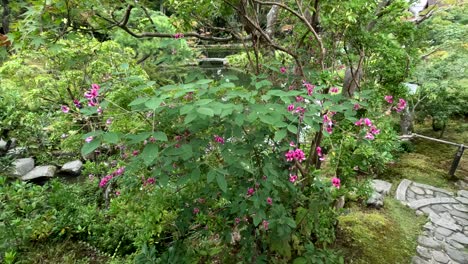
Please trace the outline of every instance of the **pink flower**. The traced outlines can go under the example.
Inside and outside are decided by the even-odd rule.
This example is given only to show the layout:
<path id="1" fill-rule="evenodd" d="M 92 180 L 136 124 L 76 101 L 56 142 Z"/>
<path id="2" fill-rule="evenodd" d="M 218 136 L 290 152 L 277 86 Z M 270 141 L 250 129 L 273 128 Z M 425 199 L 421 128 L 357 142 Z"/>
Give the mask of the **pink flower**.
<path id="1" fill-rule="evenodd" d="M 253 195 L 255 191 L 254 188 L 248 188 L 247 192 L 247 196 L 252 196 Z"/>
<path id="2" fill-rule="evenodd" d="M 323 118 L 323 123 L 327 125 L 328 126 L 332 126 L 333 122 L 332 121 L 328 115 L 324 115 Z"/>
<path id="3" fill-rule="evenodd" d="M 287 161 L 290 162 L 288 161 L 293 161 L 294 157 L 294 153 L 296 153 L 292 150 L 289 150 L 285 155 Z"/>
<path id="4" fill-rule="evenodd" d="M 303 84 L 307 90 L 309 96 L 311 96 L 315 88 L 315 86 L 303 80 Z"/>
<path id="5" fill-rule="evenodd" d="M 298 177 L 299 176 L 295 175 L 290 174 L 289 176 L 289 180 L 291 183 L 295 183 L 298 178 Z"/>
<path id="6" fill-rule="evenodd" d="M 365 118 L 364 120 L 364 124 L 369 127 L 372 126 L 372 123 L 370 119 L 369 118 Z"/>
<path id="7" fill-rule="evenodd" d="M 224 138 L 221 137 L 217 135 L 214 135 L 214 138 L 215 142 L 222 144 L 226 143 L 225 142 Z"/>
<path id="8" fill-rule="evenodd" d="M 114 172 L 115 176 L 122 175 L 125 171 L 125 167 L 121 167 L 119 168 Z"/>
<path id="9" fill-rule="evenodd" d="M 111 119 L 113 118 L 108 118 L 106 121 L 106 125 L 111 125 L 113 120 Z"/>
<path id="10" fill-rule="evenodd" d="M 77 107 L 79 109 L 83 108 L 82 107 L 81 103 L 78 101 L 80 100 L 74 99 L 73 102 L 76 108 Z"/>
<path id="11" fill-rule="evenodd" d="M 291 110 L 292 112 L 295 108 L 294 104 L 291 104 L 287 107 L 287 111 L 291 112 Z"/>
<path id="12" fill-rule="evenodd" d="M 300 96 L 296 96 L 296 102 L 304 102 L 304 97 Z"/>
<path id="13" fill-rule="evenodd" d="M 355 105 L 354 103 L 353 109 L 355 110 L 359 110 L 360 109 L 360 105 L 356 103 Z"/>
<path id="14" fill-rule="evenodd" d="M 318 156 L 322 156 L 322 150 L 320 146 L 319 145 L 316 149 L 316 152 Z"/>
<path id="15" fill-rule="evenodd" d="M 294 147 L 297 145 L 292 141 L 289 143 L 290 147 Z"/>
<path id="16" fill-rule="evenodd" d="M 354 124 L 357 126 L 362 126 L 363 124 L 363 120 L 361 117 L 361 119 L 355 122 Z"/>
<path id="17" fill-rule="evenodd" d="M 120 196 L 121 192 L 120 194 L 120 191 L 116 191 L 115 194 L 116 196 Z"/>
<path id="18" fill-rule="evenodd" d="M 179 39 L 184 37 L 184 34 L 182 33 L 177 33 L 172 36 L 176 39 Z"/>
<path id="19" fill-rule="evenodd" d="M 286 74 L 287 70 L 285 67 L 281 67 L 280 70 L 280 72 L 284 74 L 285 72 Z"/>
<path id="20" fill-rule="evenodd" d="M 393 102 L 393 96 L 389 95 L 388 95 L 384 97 L 385 101 L 386 101 L 390 104 L 394 103 Z"/>
<path id="21" fill-rule="evenodd" d="M 149 139 L 150 142 L 153 143 L 157 140 L 155 139 L 152 135 Z"/>
<path id="22" fill-rule="evenodd" d="M 137 156 L 139 153 L 139 151 L 138 150 L 134 150 L 132 153 L 133 156 Z"/>
<path id="23" fill-rule="evenodd" d="M 195 215 L 199 213 L 200 212 L 199 208 L 195 207 L 193 210 L 193 214 L 195 214 Z"/>
<path id="24" fill-rule="evenodd" d="M 398 102 L 396 109 L 397 112 L 401 112 L 405 108 L 407 104 L 405 100 L 400 98 L 399 100 L 399 104 Z"/>
<path id="25" fill-rule="evenodd" d="M 272 205 L 272 198 L 270 197 L 268 197 L 267 200 L 266 200 L 269 205 Z"/>
<path id="26" fill-rule="evenodd" d="M 264 230 L 268 230 L 269 226 L 269 222 L 265 220 L 263 220 L 262 223 Z"/>
<path id="27" fill-rule="evenodd" d="M 88 177 L 90 181 L 93 181 L 95 176 L 93 175 L 95 174 L 89 174 Z"/>
<path id="28" fill-rule="evenodd" d="M 90 136 L 86 138 L 85 141 L 86 143 L 90 143 L 94 138 L 93 136 Z"/>
<path id="29" fill-rule="evenodd" d="M 337 87 L 332 87 L 330 90 L 331 93 L 338 93 L 338 91 L 339 91 Z"/>
<path id="30" fill-rule="evenodd" d="M 333 177 L 331 181 L 333 186 L 339 189 L 340 187 L 340 182 L 341 182 L 339 178 L 335 177 Z"/>
<path id="31" fill-rule="evenodd" d="M 237 217 L 236 219 L 235 217 L 235 222 L 237 226 L 240 222 L 241 220 L 241 219 Z"/>
<path id="32" fill-rule="evenodd" d="M 300 162 L 301 162 L 306 159 L 305 156 L 304 152 L 300 149 L 296 149 L 294 152 L 294 159 L 295 159 Z"/>
<path id="33" fill-rule="evenodd" d="M 367 133 L 365 137 L 366 139 L 373 140 L 374 139 L 374 135 L 371 133 Z"/>
<path id="34" fill-rule="evenodd" d="M 63 113 L 68 113 L 70 109 L 68 109 L 70 108 L 64 105 L 63 106 L 62 104 L 61 109 Z"/>
<path id="35" fill-rule="evenodd" d="M 101 188 L 104 188 L 107 184 L 113 177 L 112 175 L 107 175 L 103 178 L 102 178 L 99 184 L 100 189 Z"/>
<path id="36" fill-rule="evenodd" d="M 97 110 L 98 115 L 102 115 L 103 111 L 103 110 L 100 105 Z"/>
<path id="37" fill-rule="evenodd" d="M 151 177 L 152 178 L 148 178 L 145 183 L 148 184 L 155 184 L 155 178 Z"/>
<path id="38" fill-rule="evenodd" d="M 380 130 L 375 127 L 376 126 L 372 126 L 370 129 L 370 133 L 371 133 L 375 135 L 376 135 L 380 133 Z"/>
<path id="39" fill-rule="evenodd" d="M 295 111 L 296 113 L 303 114 L 305 113 L 305 109 L 302 107 L 298 106 Z"/>
<path id="40" fill-rule="evenodd" d="M 332 126 L 328 126 L 324 129 L 326 130 L 328 134 L 332 134 L 333 130 Z"/>

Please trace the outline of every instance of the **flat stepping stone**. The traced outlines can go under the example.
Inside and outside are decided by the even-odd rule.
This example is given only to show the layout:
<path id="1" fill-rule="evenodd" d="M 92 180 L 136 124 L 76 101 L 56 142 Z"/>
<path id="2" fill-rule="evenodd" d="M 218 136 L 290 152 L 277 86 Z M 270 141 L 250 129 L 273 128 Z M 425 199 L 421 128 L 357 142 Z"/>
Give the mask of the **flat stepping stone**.
<path id="1" fill-rule="evenodd" d="M 381 180 L 373 180 L 372 182 L 372 186 L 375 191 L 383 195 L 385 195 L 389 194 L 392 186 L 392 184 L 388 182 Z"/>
<path id="2" fill-rule="evenodd" d="M 54 177 L 57 169 L 56 167 L 52 165 L 47 165 L 49 166 L 38 166 L 36 167 L 25 175 L 20 178 L 24 181 L 31 180 L 43 177 L 51 178 Z"/>
<path id="3" fill-rule="evenodd" d="M 397 188 L 396 193 L 396 199 L 403 202 L 406 202 L 406 193 L 409 186 L 412 182 L 406 179 L 405 179 L 403 180 L 402 180 Z"/>
<path id="4" fill-rule="evenodd" d="M 437 198 L 429 198 L 417 200 L 413 201 L 408 204 L 409 207 L 416 210 L 417 209 L 428 206 L 432 205 L 443 204 L 455 204 L 459 203 L 453 198 L 435 197 Z"/>

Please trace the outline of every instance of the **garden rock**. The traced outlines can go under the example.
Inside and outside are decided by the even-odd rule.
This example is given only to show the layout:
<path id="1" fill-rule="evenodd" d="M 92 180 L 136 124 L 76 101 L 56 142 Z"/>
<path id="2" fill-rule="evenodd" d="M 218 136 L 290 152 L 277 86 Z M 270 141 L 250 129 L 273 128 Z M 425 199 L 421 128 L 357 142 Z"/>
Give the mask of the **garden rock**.
<path id="1" fill-rule="evenodd" d="M 23 176 L 25 175 L 32 170 L 33 170 L 34 166 L 34 159 L 30 158 L 24 158 L 22 159 L 18 159 L 13 162 L 14 170 L 13 175 L 16 176 Z"/>
<path id="2" fill-rule="evenodd" d="M 5 151 L 7 146 L 7 142 L 0 138 L 0 150 L 4 150 Z"/>
<path id="3" fill-rule="evenodd" d="M 18 157 L 25 154 L 27 152 L 27 148 L 25 147 L 18 147 L 8 150 L 7 154 L 11 156 Z"/>
<path id="4" fill-rule="evenodd" d="M 20 178 L 24 181 L 31 180 L 44 177 L 49 178 L 50 178 L 54 177 L 57 169 L 56 167 L 52 165 L 47 165 L 49 166 L 39 166 L 35 167 L 32 171 L 29 172 L 25 175 Z"/>
<path id="5" fill-rule="evenodd" d="M 79 175 L 82 169 L 83 164 L 80 160 L 76 160 L 74 161 L 68 162 L 63 165 L 60 171 L 61 173 L 75 175 Z"/>
<path id="6" fill-rule="evenodd" d="M 383 202 L 384 196 L 379 193 L 375 191 L 374 191 L 370 198 L 366 202 L 368 206 L 372 206 L 378 208 L 382 207 L 383 206 Z"/>
<path id="7" fill-rule="evenodd" d="M 377 192 L 383 195 L 388 195 L 392 186 L 392 184 L 388 182 L 380 180 L 373 180 L 372 183 L 373 189 Z"/>
<path id="8" fill-rule="evenodd" d="M 428 185 L 416 183 L 405 179 L 400 184 L 397 189 L 396 198 L 420 214 L 426 214 L 429 216 L 425 228 L 424 234 L 419 237 L 418 242 L 417 255 L 413 257 L 412 263 L 437 263 L 468 264 L 468 229 L 467 212 L 468 192 L 464 190 L 458 191 L 457 194 L 438 188 Z"/>

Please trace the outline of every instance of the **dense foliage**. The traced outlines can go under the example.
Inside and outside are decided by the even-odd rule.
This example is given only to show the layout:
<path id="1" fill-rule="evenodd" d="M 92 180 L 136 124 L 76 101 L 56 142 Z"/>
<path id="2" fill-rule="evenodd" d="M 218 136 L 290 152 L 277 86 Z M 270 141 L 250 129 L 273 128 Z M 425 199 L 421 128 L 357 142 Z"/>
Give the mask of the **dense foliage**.
<path id="1" fill-rule="evenodd" d="M 394 119 L 407 109 L 406 97 L 415 97 L 414 110 L 417 104 L 428 110 L 442 108 L 451 97 L 461 100 L 448 115 L 467 115 L 460 107 L 466 94 L 466 81 L 455 80 L 463 73 L 463 55 L 451 54 L 415 70 L 420 54 L 419 46 L 426 37 L 408 17 L 406 1 L 287 1 L 275 4 L 258 1 L 159 1 L 159 5 L 148 1 L 68 1 L 19 2 L 5 4 L 2 11 L 9 10 L 12 30 L 5 32 L 13 44 L 1 47 L 0 126 L 3 137 L 16 138 L 40 164 L 63 164 L 54 154 L 63 152 L 85 161 L 80 183 L 69 184 L 54 180 L 41 186 L 9 180 L 7 171 L 0 172 L 0 249 L 6 262 L 32 245 L 65 239 L 84 242 L 117 261 L 145 263 L 344 263 L 343 255 L 331 249 L 336 240 L 336 228 L 343 201 L 364 202 L 371 192 L 368 180 L 384 171 L 400 149 Z M 235 42 L 246 50 L 229 57 L 230 63 L 243 70 L 242 78 L 219 71 L 216 78 L 210 78 L 201 70 L 183 67 L 195 63 L 199 54 L 196 44 Z M 412 77 L 429 80 L 420 91 L 436 94 L 427 102 L 424 94 L 409 95 L 401 83 Z M 458 41 L 429 45 L 453 45 L 466 50 L 460 43 L 464 32 L 457 23 L 452 30 Z M 441 70 L 447 60 L 462 68 L 457 73 Z M 422 32 L 437 35 L 443 30 L 430 23 Z M 463 8 L 452 13 L 456 22 L 464 25 Z M 453 76 L 447 89 L 434 89 L 449 76 Z M 163 74 L 175 68 L 177 77 Z M 2 158 L 0 165 L 6 167 L 11 160 Z M 446 19 L 447 12 L 429 22 Z M 428 113 L 435 119 L 438 113 Z"/>

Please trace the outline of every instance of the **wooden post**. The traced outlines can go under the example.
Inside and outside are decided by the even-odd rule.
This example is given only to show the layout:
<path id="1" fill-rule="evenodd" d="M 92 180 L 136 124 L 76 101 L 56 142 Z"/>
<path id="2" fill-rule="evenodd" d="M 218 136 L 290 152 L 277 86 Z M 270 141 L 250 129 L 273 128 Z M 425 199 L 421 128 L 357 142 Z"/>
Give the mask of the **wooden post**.
<path id="1" fill-rule="evenodd" d="M 451 177 L 455 177 L 455 172 L 458 166 L 464 151 L 464 147 L 465 148 L 463 144 L 461 144 L 458 149 L 456 153 L 450 169 L 449 174 Z"/>

